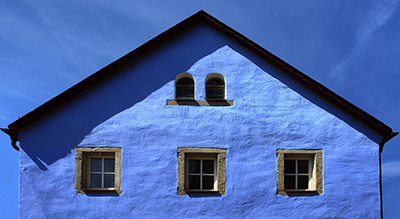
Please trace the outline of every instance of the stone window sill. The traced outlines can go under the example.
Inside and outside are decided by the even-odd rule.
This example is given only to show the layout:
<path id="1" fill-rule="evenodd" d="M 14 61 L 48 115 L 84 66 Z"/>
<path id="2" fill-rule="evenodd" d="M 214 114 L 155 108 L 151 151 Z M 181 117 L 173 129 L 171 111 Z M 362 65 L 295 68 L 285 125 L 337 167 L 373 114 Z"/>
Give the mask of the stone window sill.
<path id="1" fill-rule="evenodd" d="M 167 100 L 167 106 L 209 106 L 232 106 L 234 105 L 234 101 L 232 100 L 179 100 L 173 99 L 175 100 Z"/>
<path id="2" fill-rule="evenodd" d="M 114 189 L 82 189 L 81 192 L 85 194 L 114 194 L 119 195 L 117 194 L 122 194 L 122 191 L 117 191 L 119 190 L 112 188 Z"/>
<path id="3" fill-rule="evenodd" d="M 190 195 L 189 196 L 193 195 L 196 196 L 194 195 L 201 196 L 219 196 L 222 194 L 218 191 L 199 191 L 189 190 L 185 190 L 186 195 Z"/>
<path id="4" fill-rule="evenodd" d="M 292 191 L 288 190 L 290 191 L 278 191 L 277 194 L 287 196 L 301 196 L 316 195 L 320 195 L 321 193 L 315 190 L 299 191 Z"/>

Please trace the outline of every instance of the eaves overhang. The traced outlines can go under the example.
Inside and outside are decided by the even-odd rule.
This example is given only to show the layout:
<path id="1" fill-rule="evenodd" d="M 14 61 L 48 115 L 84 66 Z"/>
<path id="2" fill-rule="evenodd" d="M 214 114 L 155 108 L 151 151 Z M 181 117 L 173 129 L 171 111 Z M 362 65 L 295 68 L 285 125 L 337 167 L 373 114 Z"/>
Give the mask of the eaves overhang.
<path id="1" fill-rule="evenodd" d="M 202 10 L 200 11 L 167 30 L 115 61 L 53 98 L 38 107 L 7 126 L 10 133 L 15 133 L 30 125 L 64 104 L 88 90 L 119 71 L 139 58 L 145 55 L 199 23 L 205 23 L 260 57 L 267 62 L 297 82 L 310 91 L 372 130 L 382 136 L 381 152 L 384 144 L 399 133 L 391 131 L 392 129 L 374 117 L 359 108 L 308 76 L 271 53 L 243 35 L 223 23 Z M 19 138 L 14 136 L 14 140 Z"/>

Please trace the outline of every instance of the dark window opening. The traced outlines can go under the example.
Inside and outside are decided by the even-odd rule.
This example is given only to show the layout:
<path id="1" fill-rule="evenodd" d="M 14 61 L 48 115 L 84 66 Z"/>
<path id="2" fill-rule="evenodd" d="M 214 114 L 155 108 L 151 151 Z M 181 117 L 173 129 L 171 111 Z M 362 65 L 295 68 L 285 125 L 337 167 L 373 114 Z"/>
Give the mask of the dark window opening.
<path id="1" fill-rule="evenodd" d="M 285 190 L 298 190 L 309 189 L 310 171 L 309 160 L 285 160 L 284 163 L 284 174 Z"/>
<path id="2" fill-rule="evenodd" d="M 216 172 L 214 162 L 215 164 L 215 160 L 201 159 L 189 159 L 188 168 L 188 189 L 191 190 L 214 190 L 215 188 L 215 179 L 216 181 L 215 172 Z"/>
<path id="3" fill-rule="evenodd" d="M 194 98 L 194 82 L 192 79 L 188 78 L 180 78 L 176 83 L 176 99 L 183 100 L 187 99 L 189 100 L 193 100 Z"/>
<path id="4" fill-rule="evenodd" d="M 212 78 L 206 81 L 206 99 L 209 100 L 224 100 L 225 98 L 225 85 L 223 80 L 218 78 Z"/>

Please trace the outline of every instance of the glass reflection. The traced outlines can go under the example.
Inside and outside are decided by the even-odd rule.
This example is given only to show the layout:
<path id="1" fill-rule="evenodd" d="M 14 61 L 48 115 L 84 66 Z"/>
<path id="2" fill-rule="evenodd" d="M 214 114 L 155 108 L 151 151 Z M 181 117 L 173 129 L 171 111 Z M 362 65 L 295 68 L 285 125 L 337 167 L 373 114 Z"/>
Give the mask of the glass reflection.
<path id="1" fill-rule="evenodd" d="M 190 177 L 189 175 L 189 189 L 200 189 L 200 176 L 194 175 L 196 176 L 191 175 Z"/>
<path id="2" fill-rule="evenodd" d="M 100 158 L 92 158 L 91 161 L 91 172 L 102 172 L 102 159 Z"/>
<path id="3" fill-rule="evenodd" d="M 200 173 L 200 160 L 189 160 L 189 173 Z"/>

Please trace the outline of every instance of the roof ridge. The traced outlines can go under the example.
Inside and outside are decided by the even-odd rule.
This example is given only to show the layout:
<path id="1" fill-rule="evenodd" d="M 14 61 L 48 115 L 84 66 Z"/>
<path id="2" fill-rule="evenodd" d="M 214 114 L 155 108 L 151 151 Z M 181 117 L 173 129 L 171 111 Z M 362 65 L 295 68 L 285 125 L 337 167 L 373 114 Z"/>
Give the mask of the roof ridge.
<path id="1" fill-rule="evenodd" d="M 338 109 L 355 119 L 364 125 L 384 137 L 381 144 L 381 150 L 386 142 L 398 134 L 393 132 L 392 129 L 376 118 L 351 103 L 321 84 L 300 71 L 251 40 L 235 30 L 220 21 L 203 10 L 201 10 L 196 13 L 156 36 L 135 49 L 89 76 L 58 95 L 49 100 L 12 123 L 8 125 L 9 130 L 17 133 L 18 131 L 40 119 L 52 111 L 116 73 L 139 58 L 157 48 L 192 27 L 198 23 L 203 22 L 207 24 L 252 52 L 306 88 Z"/>

